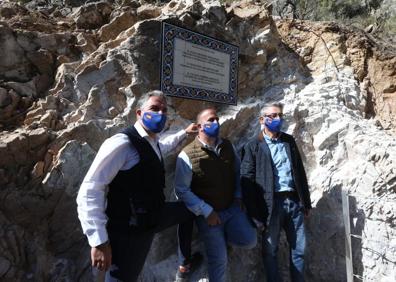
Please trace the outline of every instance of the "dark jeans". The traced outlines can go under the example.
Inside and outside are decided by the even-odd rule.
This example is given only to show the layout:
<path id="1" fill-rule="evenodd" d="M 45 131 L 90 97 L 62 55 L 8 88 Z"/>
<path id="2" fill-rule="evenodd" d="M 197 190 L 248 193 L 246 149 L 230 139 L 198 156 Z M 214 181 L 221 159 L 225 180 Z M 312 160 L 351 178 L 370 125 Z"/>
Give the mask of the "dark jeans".
<path id="1" fill-rule="evenodd" d="M 277 282 L 282 281 L 279 274 L 277 258 L 278 247 L 281 228 L 285 230 L 286 235 L 289 246 L 290 258 L 290 265 L 291 281 L 296 282 L 300 282 L 304 281 L 304 256 L 306 241 L 305 243 L 304 210 L 297 196 L 291 197 L 284 197 L 276 194 L 275 192 L 274 201 L 274 205 L 272 214 L 268 228 L 263 232 L 263 252 L 264 264 L 266 269 L 267 279 L 268 282 Z"/>
<path id="2" fill-rule="evenodd" d="M 129 282 L 136 281 L 144 265 L 145 260 L 149 251 L 155 234 L 162 231 L 167 228 L 186 221 L 191 221 L 195 216 L 185 207 L 184 203 L 178 202 L 170 202 L 165 204 L 160 213 L 159 225 L 153 229 L 149 230 L 140 230 L 135 227 L 131 226 L 128 231 L 113 230 L 109 229 L 108 231 L 110 244 L 112 249 L 112 265 L 110 269 L 106 274 L 105 282 L 111 282 L 118 281 Z M 190 238 L 190 242 L 188 243 L 181 242 L 185 245 L 191 245 L 191 236 L 181 236 L 184 238 Z"/>

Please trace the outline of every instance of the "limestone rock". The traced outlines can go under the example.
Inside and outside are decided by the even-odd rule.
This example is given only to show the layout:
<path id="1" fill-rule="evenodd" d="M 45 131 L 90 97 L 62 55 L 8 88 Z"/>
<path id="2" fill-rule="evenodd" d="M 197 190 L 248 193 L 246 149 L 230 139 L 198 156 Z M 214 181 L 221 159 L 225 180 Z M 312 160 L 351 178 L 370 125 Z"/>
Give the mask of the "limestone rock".
<path id="1" fill-rule="evenodd" d="M 227 20 L 227 14 L 226 9 L 222 6 L 212 6 L 207 9 L 205 16 L 212 22 L 218 23 L 220 26 L 224 26 Z"/>
<path id="2" fill-rule="evenodd" d="M 158 17 L 161 13 L 161 8 L 157 6 L 153 5 L 141 5 L 137 10 L 137 14 L 139 18 L 139 20 L 143 20 L 151 18 L 155 18 Z"/>
<path id="3" fill-rule="evenodd" d="M 43 176 L 44 172 L 44 165 L 45 165 L 43 161 L 39 161 L 41 162 L 37 162 L 33 168 L 32 172 L 31 173 L 33 177 L 37 178 Z"/>
<path id="4" fill-rule="evenodd" d="M 269 14 L 265 6 L 256 5 L 250 1 L 243 1 L 239 2 L 235 2 L 227 9 L 228 13 L 232 13 L 233 16 L 236 16 L 240 18 L 250 19 L 257 16 L 264 19 L 269 20 Z"/>
<path id="5" fill-rule="evenodd" d="M 24 15 L 28 14 L 28 10 L 22 6 L 12 2 L 5 2 L 4 4 L 3 2 L 0 8 L 0 19 L 5 19 L 3 20 L 9 19 L 17 15 Z"/>
<path id="6" fill-rule="evenodd" d="M 130 7 L 135 9 L 141 6 L 142 5 L 138 2 L 140 1 L 134 0 L 123 0 L 122 2 L 122 6 L 125 6 Z"/>
<path id="7" fill-rule="evenodd" d="M 98 28 L 107 23 L 112 10 L 111 6 L 108 2 L 102 1 L 104 2 L 99 2 L 89 3 L 86 5 L 79 8 L 73 16 L 75 19 L 76 24 L 78 28 L 87 29 L 94 29 Z"/>
<path id="8" fill-rule="evenodd" d="M 308 174 L 314 209 L 307 221 L 307 281 L 346 281 L 345 264 L 344 227 L 340 194 L 341 190 L 350 192 L 351 232 L 363 236 L 363 240 L 353 240 L 353 260 L 356 273 L 368 281 L 391 281 L 395 275 L 394 260 L 396 181 L 395 99 L 395 56 L 390 50 L 385 52 L 363 33 L 329 23 L 300 22 L 271 19 L 269 7 L 249 1 L 234 2 L 223 6 L 218 1 L 176 0 L 161 4 L 151 1 L 93 2 L 85 4 L 77 0 L 64 2 L 79 8 L 42 6 L 39 1 L 31 2 L 33 9 L 10 3 L 0 3 L 0 69 L 0 198 L 4 199 L 0 208 L 0 281 L 94 281 L 90 273 L 89 246 L 80 228 L 76 213 L 75 197 L 81 182 L 103 140 L 136 121 L 134 107 L 144 92 L 158 88 L 159 80 L 161 20 L 165 20 L 226 41 L 239 46 L 238 106 L 218 105 L 222 136 L 230 139 L 238 150 L 259 131 L 258 119 L 260 108 L 267 102 L 279 101 L 285 103 L 285 130 L 295 136 Z M 176 231 L 174 227 L 157 236 L 139 281 L 173 281 L 176 270 Z M 259 245 L 253 251 L 231 250 L 227 272 L 229 281 L 263 281 L 264 273 Z M 164 136 L 186 127 L 200 110 L 213 103 L 169 97 L 169 114 Z M 165 194 L 172 201 L 175 158 L 181 147 L 164 161 L 167 173 Z M 204 264 L 194 274 L 191 281 L 207 281 L 207 272 Z M 284 236 L 281 237 L 279 261 L 288 261 L 288 253 Z M 287 263 L 280 265 L 282 276 L 288 277 Z M 192 249 L 204 251 L 197 237 Z"/>
<path id="9" fill-rule="evenodd" d="M 110 23 L 102 26 L 99 31 L 98 34 L 100 41 L 105 42 L 109 40 L 114 39 L 118 36 L 119 33 L 127 29 L 132 26 L 136 23 L 137 19 L 136 13 L 132 11 L 127 11 L 112 19 Z"/>
<path id="10" fill-rule="evenodd" d="M 76 78 L 77 90 L 78 96 L 81 101 L 85 100 L 91 88 L 96 85 L 100 85 L 112 80 L 117 79 L 117 77 L 122 76 L 122 70 L 118 62 L 114 60 L 109 61 L 105 62 L 102 66 L 98 68 L 97 66 L 93 65 L 88 66 L 81 71 L 81 72 L 77 74 Z"/>
<path id="11" fill-rule="evenodd" d="M 12 101 L 8 94 L 8 91 L 6 89 L 2 88 L 0 88 L 0 108 L 3 108 L 9 105 L 11 102 Z"/>
<path id="12" fill-rule="evenodd" d="M 0 42 L 0 50 L 2 50 L 0 57 L 0 75 L 2 78 L 9 79 L 17 78 L 24 81 L 28 80 L 30 70 L 30 66 L 24 55 L 24 50 L 20 46 L 17 41 L 12 31 L 9 27 L 2 23 L 0 23 L 0 35 L 2 39 Z"/>
<path id="13" fill-rule="evenodd" d="M 282 36 L 292 46 L 296 46 L 296 49 L 303 48 L 309 48 L 309 54 L 307 59 L 308 67 L 315 72 L 323 72 L 323 61 L 333 65 L 342 65 L 347 64 L 352 66 L 354 74 L 360 86 L 361 90 L 353 91 L 358 86 L 351 88 L 351 92 L 355 92 L 354 97 L 346 97 L 345 103 L 354 109 L 362 110 L 367 117 L 371 117 L 375 116 L 381 120 L 385 128 L 394 130 L 395 116 L 394 112 L 396 100 L 395 96 L 396 88 L 391 86 L 396 84 L 396 78 L 394 70 L 394 66 L 396 62 L 396 55 L 390 51 L 383 51 L 361 32 L 350 32 L 346 29 L 342 29 L 330 23 L 324 26 L 320 24 L 315 24 L 309 27 L 305 24 L 293 25 L 289 22 L 278 21 L 277 25 Z M 293 37 L 288 36 L 288 35 L 293 29 Z M 370 101 L 369 97 L 374 97 L 375 102 Z M 322 44 L 327 43 L 327 48 Z M 373 89 L 373 84 L 377 85 Z"/>
<path id="14" fill-rule="evenodd" d="M 88 54 L 94 52 L 97 48 L 96 39 L 94 35 L 85 33 L 79 33 L 77 36 L 77 42 L 76 47 L 80 49 L 83 53 L 87 53 Z"/>
<path id="15" fill-rule="evenodd" d="M 11 264 L 10 263 L 7 259 L 0 257 L 0 277 L 2 277 L 7 273 L 10 268 Z"/>
<path id="16" fill-rule="evenodd" d="M 36 89 L 33 81 L 28 82 L 24 83 L 12 82 L 6 83 L 5 86 L 12 89 L 18 94 L 21 96 L 35 97 L 36 95 Z"/>
<path id="17" fill-rule="evenodd" d="M 8 91 L 7 94 L 3 89 L 2 93 L 4 101 L 3 103 L 6 104 L 1 110 L 0 113 L 0 121 L 3 125 L 4 124 L 8 122 L 14 117 L 18 115 L 18 113 L 16 110 L 21 100 L 21 97 L 13 90 Z"/>

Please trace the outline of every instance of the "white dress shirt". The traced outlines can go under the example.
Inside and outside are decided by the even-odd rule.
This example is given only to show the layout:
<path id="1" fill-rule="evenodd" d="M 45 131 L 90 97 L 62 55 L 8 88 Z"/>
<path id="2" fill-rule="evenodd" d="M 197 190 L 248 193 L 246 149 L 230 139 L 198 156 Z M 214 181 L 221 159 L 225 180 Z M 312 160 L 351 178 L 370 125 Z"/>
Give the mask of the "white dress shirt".
<path id="1" fill-rule="evenodd" d="M 119 170 L 126 170 L 130 169 L 140 161 L 139 155 L 137 151 L 130 142 L 126 134 L 119 133 L 105 140 L 101 146 L 81 185 L 77 198 L 78 214 L 84 234 L 88 237 L 89 244 L 93 247 L 105 243 L 108 239 L 108 235 L 106 229 L 106 224 L 108 219 L 105 213 L 108 186 L 117 174 Z M 162 157 L 161 153 L 165 155 L 172 151 L 186 136 L 186 132 L 182 130 L 174 134 L 160 140 L 158 138 L 154 139 L 150 137 L 140 123 L 137 121 L 134 126 L 140 136 L 146 139 L 152 147 L 161 161 Z"/>

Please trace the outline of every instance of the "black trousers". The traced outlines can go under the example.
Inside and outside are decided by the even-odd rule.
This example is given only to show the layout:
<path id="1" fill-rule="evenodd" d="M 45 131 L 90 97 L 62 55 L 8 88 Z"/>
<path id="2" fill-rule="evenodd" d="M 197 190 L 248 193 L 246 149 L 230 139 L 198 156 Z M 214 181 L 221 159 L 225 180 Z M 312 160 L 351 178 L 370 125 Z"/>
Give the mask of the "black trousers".
<path id="1" fill-rule="evenodd" d="M 143 267 L 154 237 L 156 233 L 160 232 L 169 227 L 185 222 L 192 222 L 194 216 L 185 206 L 183 202 L 169 202 L 165 204 L 160 213 L 159 225 L 153 229 L 149 230 L 140 230 L 132 226 L 128 231 L 113 230 L 109 229 L 108 231 L 110 244 L 112 249 L 112 265 L 106 276 L 105 282 L 123 281 L 121 282 L 132 282 L 136 281 Z M 182 253 L 186 258 L 191 256 L 191 234 L 184 234 L 182 230 L 178 229 L 179 245 Z M 188 233 L 189 228 L 185 229 Z"/>
<path id="2" fill-rule="evenodd" d="M 179 245 L 178 250 L 178 257 L 179 265 L 187 265 L 191 262 L 190 259 L 192 254 L 191 253 L 192 236 L 193 230 L 194 219 L 192 219 L 183 222 L 179 224 L 177 228 L 178 242 Z"/>

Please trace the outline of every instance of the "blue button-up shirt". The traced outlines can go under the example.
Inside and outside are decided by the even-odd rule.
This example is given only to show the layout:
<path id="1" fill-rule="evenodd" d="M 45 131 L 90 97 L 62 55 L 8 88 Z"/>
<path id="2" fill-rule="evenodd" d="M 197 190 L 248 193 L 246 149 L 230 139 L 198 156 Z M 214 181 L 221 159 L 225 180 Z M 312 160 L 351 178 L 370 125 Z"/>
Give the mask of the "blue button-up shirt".
<path id="1" fill-rule="evenodd" d="M 273 167 L 274 177 L 274 188 L 275 192 L 279 192 L 292 191 L 294 190 L 294 183 L 293 179 L 292 174 L 291 164 L 286 151 L 285 144 L 278 139 L 272 139 L 268 136 L 263 133 L 265 141 L 267 143 L 271 153 Z"/>
<path id="2" fill-rule="evenodd" d="M 211 206 L 196 195 L 192 192 L 190 187 L 193 175 L 191 162 L 187 154 L 183 150 L 177 158 L 175 174 L 175 190 L 176 196 L 184 202 L 187 208 L 197 216 L 202 215 L 208 217 L 213 210 Z M 235 164 L 234 162 L 235 170 L 235 174 L 229 177 L 234 177 L 235 181 L 235 189 L 234 198 L 241 198 L 240 173 L 240 160 L 234 148 L 235 158 Z M 215 148 L 211 147 L 199 140 L 203 145 L 203 146 L 219 155 L 220 154 L 219 145 L 223 142 L 219 138 Z"/>

